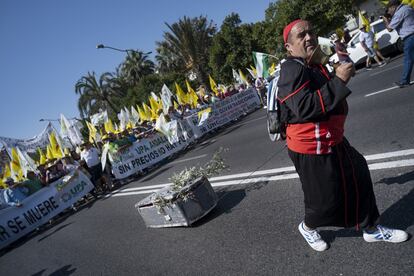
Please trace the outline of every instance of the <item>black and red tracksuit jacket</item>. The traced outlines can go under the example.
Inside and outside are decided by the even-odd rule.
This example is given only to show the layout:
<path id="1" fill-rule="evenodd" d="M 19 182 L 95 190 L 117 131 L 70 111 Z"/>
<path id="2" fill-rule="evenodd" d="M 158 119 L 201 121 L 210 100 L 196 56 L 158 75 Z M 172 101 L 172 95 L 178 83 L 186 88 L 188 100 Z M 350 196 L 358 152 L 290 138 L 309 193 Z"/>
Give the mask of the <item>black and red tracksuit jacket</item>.
<path id="1" fill-rule="evenodd" d="M 278 81 L 278 99 L 280 103 L 281 111 L 281 120 L 286 122 L 286 134 L 287 145 L 289 149 L 295 152 L 306 154 L 327 154 L 331 153 L 331 148 L 339 143 L 343 141 L 344 126 L 348 109 L 346 98 L 351 92 L 342 80 L 333 75 L 330 75 L 327 69 L 322 65 L 307 65 L 303 59 L 289 57 L 281 66 L 281 70 L 280 77 Z"/>

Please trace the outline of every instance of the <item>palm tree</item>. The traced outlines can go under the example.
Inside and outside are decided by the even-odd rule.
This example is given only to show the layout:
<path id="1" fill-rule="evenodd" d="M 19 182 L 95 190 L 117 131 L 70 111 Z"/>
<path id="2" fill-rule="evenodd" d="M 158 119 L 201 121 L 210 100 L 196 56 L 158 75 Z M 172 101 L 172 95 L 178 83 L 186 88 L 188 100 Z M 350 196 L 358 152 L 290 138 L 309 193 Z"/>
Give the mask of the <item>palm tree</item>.
<path id="1" fill-rule="evenodd" d="M 95 72 L 88 72 L 87 76 L 84 76 L 80 79 L 79 79 L 75 85 L 75 93 L 80 95 L 78 102 L 78 107 L 81 117 L 83 118 L 99 111 L 99 109 L 105 110 L 110 108 L 113 112 L 117 113 L 118 109 L 112 101 L 111 98 L 118 96 L 122 96 L 122 92 L 116 90 L 111 87 L 111 82 L 113 79 L 113 74 L 109 73 L 103 73 L 99 78 L 99 82 L 96 78 Z"/>
<path id="2" fill-rule="evenodd" d="M 209 51 L 212 41 L 212 37 L 216 31 L 216 28 L 212 21 L 208 21 L 206 17 L 202 16 L 193 18 L 189 18 L 185 16 L 177 22 L 171 25 L 165 23 L 169 30 L 169 32 L 164 32 L 164 41 L 157 42 L 158 60 L 166 63 L 161 65 L 170 64 L 170 65 L 182 67 L 187 72 L 192 71 L 196 73 L 202 83 L 207 83 Z"/>
<path id="3" fill-rule="evenodd" d="M 150 60 L 148 58 L 148 54 L 146 54 L 141 51 L 135 51 L 127 50 L 127 56 L 125 60 L 121 65 L 121 69 L 120 70 L 122 75 L 128 83 L 132 86 L 137 85 L 140 79 L 144 76 L 154 73 L 155 64 Z"/>
<path id="4" fill-rule="evenodd" d="M 161 42 L 157 42 L 157 46 L 158 46 L 156 50 L 158 54 L 155 57 L 155 58 L 157 62 L 157 69 L 159 73 L 164 74 L 168 73 L 173 72 L 184 74 L 187 71 L 186 66 L 182 59 L 181 59 L 170 51 L 168 49 L 168 44 L 165 40 Z"/>

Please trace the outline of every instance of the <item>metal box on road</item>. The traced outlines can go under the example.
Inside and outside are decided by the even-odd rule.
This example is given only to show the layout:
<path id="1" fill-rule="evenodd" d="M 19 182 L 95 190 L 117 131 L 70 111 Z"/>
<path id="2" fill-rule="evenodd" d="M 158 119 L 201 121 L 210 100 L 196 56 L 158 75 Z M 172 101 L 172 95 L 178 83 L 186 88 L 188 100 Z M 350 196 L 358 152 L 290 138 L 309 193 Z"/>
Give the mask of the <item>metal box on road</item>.
<path id="1" fill-rule="evenodd" d="M 163 188 L 138 202 L 135 206 L 142 217 L 147 227 L 156 228 L 182 226 L 188 226 L 203 217 L 217 205 L 218 200 L 217 196 L 207 178 L 201 177 L 188 184 L 179 190 L 177 191 L 173 191 L 171 186 Z"/>

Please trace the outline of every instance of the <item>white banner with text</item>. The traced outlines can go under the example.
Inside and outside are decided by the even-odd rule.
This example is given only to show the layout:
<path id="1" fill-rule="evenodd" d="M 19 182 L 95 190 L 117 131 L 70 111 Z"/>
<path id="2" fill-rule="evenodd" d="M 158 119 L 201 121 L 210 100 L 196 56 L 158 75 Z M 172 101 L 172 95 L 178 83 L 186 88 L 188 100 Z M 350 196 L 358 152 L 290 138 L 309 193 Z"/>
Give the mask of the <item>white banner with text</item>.
<path id="1" fill-rule="evenodd" d="M 34 230 L 38 227 L 46 223 L 65 209 L 70 207 L 81 198 L 91 191 L 94 187 L 87 176 L 79 170 L 76 170 L 45 187 L 23 200 L 21 207 L 10 207 L 0 210 L 0 248 L 4 247 Z"/>

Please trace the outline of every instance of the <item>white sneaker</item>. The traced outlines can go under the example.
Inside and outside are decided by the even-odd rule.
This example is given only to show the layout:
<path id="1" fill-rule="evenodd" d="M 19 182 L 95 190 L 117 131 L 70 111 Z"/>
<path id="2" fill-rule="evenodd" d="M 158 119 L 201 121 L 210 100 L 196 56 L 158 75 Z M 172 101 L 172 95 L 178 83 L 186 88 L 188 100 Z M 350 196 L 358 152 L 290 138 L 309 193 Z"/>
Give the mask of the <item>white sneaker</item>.
<path id="1" fill-rule="evenodd" d="M 386 65 L 386 62 L 383 62 L 379 64 L 379 67 L 382 67 Z"/>
<path id="2" fill-rule="evenodd" d="M 304 227 L 304 223 L 303 221 L 299 224 L 298 228 L 300 232 L 307 242 L 314 250 L 319 251 L 324 251 L 328 248 L 328 244 L 322 239 L 317 230 L 306 230 Z"/>
<path id="3" fill-rule="evenodd" d="M 363 233 L 363 237 L 366 242 L 372 242 L 383 241 L 387 242 L 398 243 L 406 241 L 408 238 L 408 233 L 402 230 L 388 228 L 380 225 L 377 225 L 377 229 L 376 231 L 372 233 L 367 233 L 365 230 Z"/>

